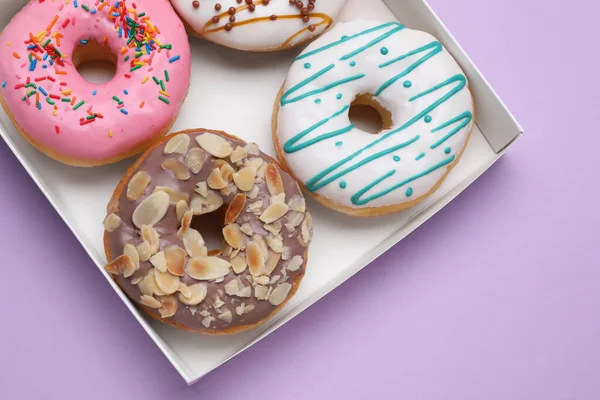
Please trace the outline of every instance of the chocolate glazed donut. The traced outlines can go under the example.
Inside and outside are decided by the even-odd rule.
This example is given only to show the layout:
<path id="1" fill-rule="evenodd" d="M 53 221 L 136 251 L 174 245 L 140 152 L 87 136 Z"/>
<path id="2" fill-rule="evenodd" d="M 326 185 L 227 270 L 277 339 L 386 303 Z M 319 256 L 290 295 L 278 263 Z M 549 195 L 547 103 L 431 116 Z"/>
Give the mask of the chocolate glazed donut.
<path id="1" fill-rule="evenodd" d="M 117 187 L 107 209 L 104 240 L 106 256 L 109 262 L 106 268 L 127 295 L 153 317 L 180 328 L 206 334 L 228 334 L 250 329 L 270 317 L 288 301 L 296 291 L 305 273 L 308 247 L 312 238 L 312 219 L 297 183 L 268 156 L 258 150 L 258 146 L 222 132 L 200 129 L 185 131 L 168 136 L 148 150 L 127 172 Z M 202 236 L 203 227 L 193 223 L 194 216 L 217 213 L 225 219 L 222 229 L 224 240 L 220 250 L 209 251 Z"/>

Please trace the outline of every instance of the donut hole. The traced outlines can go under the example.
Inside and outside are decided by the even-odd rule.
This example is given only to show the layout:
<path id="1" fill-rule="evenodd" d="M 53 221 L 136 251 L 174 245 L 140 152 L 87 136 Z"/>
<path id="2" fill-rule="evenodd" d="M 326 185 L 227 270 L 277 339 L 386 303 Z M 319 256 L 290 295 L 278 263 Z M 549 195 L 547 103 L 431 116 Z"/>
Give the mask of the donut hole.
<path id="1" fill-rule="evenodd" d="M 90 83 L 100 85 L 108 82 L 113 79 L 116 74 L 116 69 L 117 57 L 107 45 L 102 45 L 94 40 L 89 40 L 84 44 L 80 42 L 76 47 L 72 56 L 72 60 L 78 72 L 84 79 Z"/>
<path id="2" fill-rule="evenodd" d="M 210 213 L 192 217 L 193 218 L 190 226 L 201 234 L 206 244 L 205 244 L 209 252 L 217 250 L 220 250 L 224 240 L 222 230 L 224 226 L 224 213 L 218 212 L 214 212 Z"/>
<path id="3" fill-rule="evenodd" d="M 378 134 L 383 131 L 391 128 L 393 124 L 391 112 L 388 110 L 375 100 L 373 96 L 369 94 L 361 94 L 356 97 L 350 105 L 349 114 L 350 121 L 358 128 L 365 132 L 372 134 Z"/>

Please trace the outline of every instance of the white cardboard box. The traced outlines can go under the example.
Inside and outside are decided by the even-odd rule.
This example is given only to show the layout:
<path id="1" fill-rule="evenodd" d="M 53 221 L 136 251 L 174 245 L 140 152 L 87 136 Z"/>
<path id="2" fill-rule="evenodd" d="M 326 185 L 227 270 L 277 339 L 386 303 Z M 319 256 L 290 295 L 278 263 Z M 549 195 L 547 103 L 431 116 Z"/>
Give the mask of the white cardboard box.
<path id="1" fill-rule="evenodd" d="M 309 205 L 315 220 L 314 237 L 306 276 L 297 294 L 275 317 L 254 330 L 229 337 L 207 337 L 185 332 L 155 321 L 141 314 L 104 271 L 105 259 L 102 240 L 105 206 L 118 182 L 131 160 L 93 170 L 73 168 L 55 162 L 28 145 L 15 130 L 3 112 L 0 117 L 0 134 L 39 187 L 81 243 L 120 298 L 188 384 L 192 384 L 211 371 L 274 331 L 356 273 L 431 217 L 453 199 L 501 157 L 507 149 L 522 133 L 521 128 L 481 74 L 424 0 L 350 0 L 341 19 L 365 18 L 389 20 L 395 16 L 408 27 L 426 31 L 436 36 L 456 58 L 469 78 L 476 104 L 476 126 L 463 158 L 437 192 L 425 201 L 412 209 L 396 215 L 365 220 L 345 216 L 328 210 L 310 201 Z M 173 130 L 200 127 L 224 130 L 248 140 L 257 142 L 266 153 L 274 154 L 270 131 L 270 117 L 273 101 L 298 50 L 267 54 L 248 54 L 220 47 L 192 38 L 192 88 Z M 0 26 L 4 26 L 27 0 L 0 0 L 2 7 Z M 220 89 L 228 84 L 237 93 L 233 98 Z M 236 109 L 236 118 L 230 118 L 229 109 Z"/>

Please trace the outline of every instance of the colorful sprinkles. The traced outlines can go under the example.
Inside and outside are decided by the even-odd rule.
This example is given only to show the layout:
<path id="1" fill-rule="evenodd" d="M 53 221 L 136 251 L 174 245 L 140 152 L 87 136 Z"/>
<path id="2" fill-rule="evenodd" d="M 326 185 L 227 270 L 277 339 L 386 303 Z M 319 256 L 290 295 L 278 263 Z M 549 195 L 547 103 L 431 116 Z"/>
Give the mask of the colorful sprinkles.
<path id="1" fill-rule="evenodd" d="M 129 71 L 123 76 L 131 79 L 133 74 L 145 70 L 150 73 L 153 69 L 152 62 L 163 50 L 170 64 L 182 59 L 179 54 L 171 55 L 172 44 L 159 42 L 160 29 L 150 21 L 145 12 L 139 12 L 134 1 L 122 0 L 89 0 L 84 5 L 75 0 L 51 0 L 63 3 L 58 6 L 58 13 L 50 18 L 48 25 L 36 34 L 30 32 L 22 47 L 11 53 L 15 59 L 22 59 L 24 53 L 25 61 L 20 66 L 34 73 L 43 69 L 53 69 L 53 74 L 35 77 L 26 76 L 25 80 L 15 85 L 14 90 L 22 91 L 22 100 L 29 105 L 33 104 L 39 111 L 44 109 L 43 103 L 47 104 L 54 117 L 60 112 L 57 102 L 69 104 L 73 111 L 78 111 L 82 113 L 79 117 L 80 126 L 86 125 L 104 117 L 101 112 L 93 112 L 94 105 L 81 108 L 88 103 L 83 94 L 78 101 L 76 94 L 69 89 L 68 74 L 64 67 L 72 63 L 60 50 L 61 42 L 69 33 L 67 27 L 77 25 L 75 16 L 61 18 L 60 13 L 67 7 L 72 7 L 86 13 L 102 15 L 114 24 L 115 35 L 126 40 L 120 51 L 124 62 L 129 62 Z M 157 86 L 157 99 L 166 104 L 170 104 L 166 83 L 170 81 L 169 71 L 164 69 L 164 80 L 149 74 L 142 74 L 141 83 L 145 84 L 151 77 Z M 111 96 L 120 112 L 125 116 L 129 115 L 125 102 L 116 96 Z M 58 80 L 51 75 L 66 76 L 54 88 L 50 85 Z M 79 44 L 88 45 L 91 39 L 80 39 Z M 100 45 L 106 45 L 109 40 L 105 35 Z M 120 88 L 126 97 L 130 91 L 126 88 Z M 59 125 L 55 125 L 55 133 L 60 134 L 61 130 Z M 2 81 L 2 89 L 6 89 L 8 81 Z M 143 108 L 147 101 L 141 101 L 138 108 Z M 108 137 L 113 138 L 113 130 L 108 130 Z M 94 89 L 91 96 L 96 96 L 98 92 Z M 38 0 L 41 4 L 45 0 Z"/>

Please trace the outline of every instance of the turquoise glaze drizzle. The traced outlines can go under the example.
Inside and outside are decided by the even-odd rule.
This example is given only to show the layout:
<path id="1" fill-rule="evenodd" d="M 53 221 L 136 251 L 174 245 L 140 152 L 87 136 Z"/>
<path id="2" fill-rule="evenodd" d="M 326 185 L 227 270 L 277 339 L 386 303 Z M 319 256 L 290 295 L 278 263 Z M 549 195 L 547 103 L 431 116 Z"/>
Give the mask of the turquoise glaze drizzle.
<path id="1" fill-rule="evenodd" d="M 381 197 L 405 185 L 431 173 L 453 162 L 456 157 L 453 156 L 431 167 L 426 170 L 403 181 L 387 189 L 381 191 L 364 199 L 360 198 L 384 180 L 394 175 L 396 171 L 394 170 L 368 185 L 352 196 L 351 201 L 352 199 L 353 204 L 360 205 L 364 205 L 371 201 Z"/>
<path id="2" fill-rule="evenodd" d="M 347 133 L 354 128 L 354 125 L 350 125 L 345 128 L 318 136 L 303 143 L 297 145 L 297 143 L 312 132 L 328 122 L 330 120 L 346 112 L 351 107 L 348 104 L 331 116 L 320 121 L 314 125 L 300 133 L 284 144 L 284 151 L 288 153 L 293 153 L 303 149 L 321 141 Z"/>
<path id="3" fill-rule="evenodd" d="M 316 104 L 319 104 L 323 101 L 321 99 L 317 99 L 313 102 Z"/>
<path id="4" fill-rule="evenodd" d="M 311 64 L 309 63 L 305 63 L 304 66 L 305 69 L 309 69 L 311 68 Z"/>
<path id="5" fill-rule="evenodd" d="M 420 154 L 414 159 L 417 161 L 423 158 L 424 156 L 425 158 L 425 154 L 424 152 Z"/>
<path id="6" fill-rule="evenodd" d="M 325 169 L 306 182 L 307 189 L 312 192 L 316 191 L 370 163 L 408 146 L 420 140 L 419 135 L 377 152 L 371 150 L 390 138 L 395 137 L 421 121 L 432 122 L 431 113 L 466 87 L 466 77 L 460 73 L 410 98 L 410 102 L 435 94 L 427 106 L 403 125 L 378 137 L 377 139 Z M 364 205 L 450 164 L 456 159 L 452 156 L 394 185 L 387 184 L 384 188 L 377 188 L 384 182 L 396 174 L 398 170 L 392 170 L 367 185 L 350 197 L 354 205 Z M 350 105 L 346 105 L 341 109 L 291 138 L 284 145 L 284 152 L 293 153 L 304 149 L 322 141 L 345 134 L 353 130 L 355 126 L 351 124 L 328 133 L 320 133 L 321 128 L 329 122 L 339 117 L 346 118 Z M 336 87 L 364 78 L 366 74 L 355 74 L 335 81 L 315 89 L 312 83 L 336 68 L 336 64 L 331 64 L 313 74 L 285 92 L 281 99 L 281 107 L 328 91 Z M 339 61 L 348 60 L 380 43 L 405 28 L 400 23 L 386 23 L 351 36 L 343 36 L 340 40 L 300 55 L 296 60 L 302 60 L 358 38 L 374 33 L 378 35 L 367 43 L 342 56 Z M 380 70 L 415 56 L 419 57 L 405 69 L 382 84 L 376 92 L 375 97 L 379 96 L 385 90 L 404 78 L 443 50 L 442 45 L 435 41 L 392 59 L 379 65 Z M 453 129 L 433 144 L 430 149 L 435 149 L 472 122 L 472 114 L 468 111 L 440 125 L 430 131 L 435 134 L 449 127 Z M 406 89 L 412 87 L 411 80 L 401 82 Z M 386 56 L 390 50 L 382 45 L 380 53 Z M 408 188 L 405 193 L 409 197 L 413 195 L 413 188 Z M 343 190 L 347 187 L 346 181 L 342 180 L 339 184 Z M 352 67 L 356 66 L 356 61 L 352 60 L 348 63 Z M 398 163 L 401 157 L 394 155 L 393 160 Z M 415 160 L 420 160 L 426 153 L 421 153 Z M 340 147 L 343 142 L 339 141 L 334 144 Z M 449 154 L 451 150 L 447 148 L 444 153 Z M 341 100 L 341 93 L 335 97 Z M 315 103 L 320 102 L 318 98 Z"/>
<path id="7" fill-rule="evenodd" d="M 342 146 L 343 144 L 343 142 L 341 141 L 337 142 L 334 144 L 338 147 Z"/>
<path id="8" fill-rule="evenodd" d="M 341 95 L 343 94 L 339 93 L 336 95 L 336 99 L 339 100 L 341 100 L 343 96 Z"/>
<path id="9" fill-rule="evenodd" d="M 451 148 L 447 147 L 449 148 L 447 148 L 444 150 L 445 154 L 450 154 L 451 152 Z"/>

